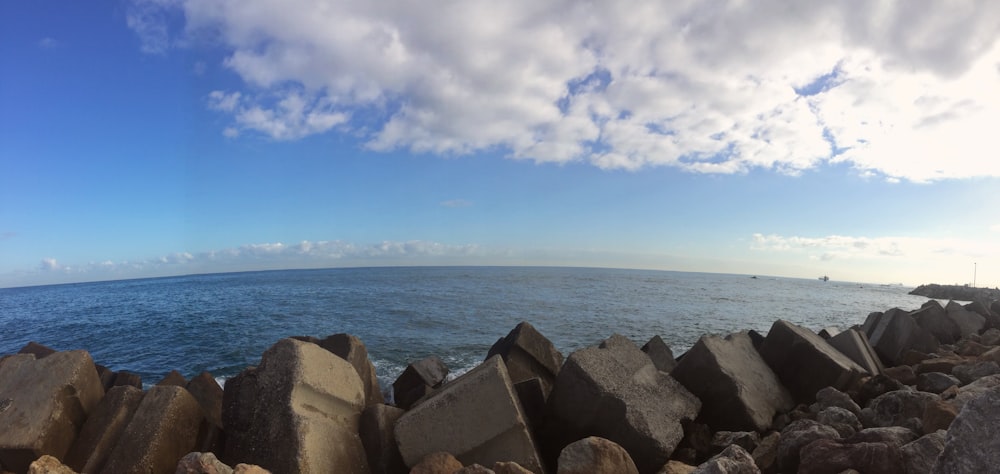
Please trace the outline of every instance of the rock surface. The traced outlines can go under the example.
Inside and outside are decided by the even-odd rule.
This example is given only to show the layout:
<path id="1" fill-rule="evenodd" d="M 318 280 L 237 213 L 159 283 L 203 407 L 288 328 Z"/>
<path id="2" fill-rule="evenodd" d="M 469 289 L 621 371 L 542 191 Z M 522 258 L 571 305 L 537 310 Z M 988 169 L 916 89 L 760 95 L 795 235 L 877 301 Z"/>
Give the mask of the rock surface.
<path id="1" fill-rule="evenodd" d="M 498 340 L 489 350 L 487 359 L 495 355 L 500 355 L 505 363 L 512 382 L 516 384 L 536 377 L 541 383 L 544 395 L 548 396 L 564 360 L 562 355 L 549 340 L 540 333 L 529 322 L 521 322 L 505 337 Z"/>
<path id="2" fill-rule="evenodd" d="M 639 474 L 636 466 L 626 450 L 614 442 L 598 437 L 587 437 L 566 446 L 561 452 L 558 459 L 558 474 Z"/>
<path id="3" fill-rule="evenodd" d="M 776 459 L 778 470 L 782 472 L 797 472 L 800 464 L 800 450 L 816 440 L 834 440 L 839 439 L 839 434 L 833 428 L 811 420 L 796 420 L 782 430 L 777 447 Z"/>
<path id="4" fill-rule="evenodd" d="M 947 432 L 944 449 L 934 465 L 933 472 L 942 474 L 947 473 L 977 473 L 994 472 L 1000 465 L 1000 439 L 995 428 L 1000 425 L 1000 388 L 992 388 L 979 397 L 968 402 L 954 420 Z"/>
<path id="5" fill-rule="evenodd" d="M 75 442 L 64 459 L 66 465 L 77 471 L 92 473 L 100 472 L 123 432 L 131 420 L 144 395 L 141 390 L 130 386 L 121 386 L 110 389 L 84 424 Z"/>
<path id="6" fill-rule="evenodd" d="M 641 350 L 647 354 L 653 362 L 654 366 L 658 369 L 669 374 L 676 367 L 677 363 L 672 351 L 659 335 L 655 335 L 646 344 L 642 346 Z"/>
<path id="7" fill-rule="evenodd" d="M 368 405 L 362 413 L 359 424 L 359 433 L 366 452 L 369 467 L 372 474 L 388 474 L 408 472 L 397 447 L 394 430 L 395 424 L 405 411 L 399 408 L 381 404 Z"/>
<path id="8" fill-rule="evenodd" d="M 393 397 L 395 405 L 404 409 L 408 409 L 419 400 L 441 386 L 450 371 L 440 358 L 436 356 L 431 356 L 409 364 L 393 384 Z"/>
<path id="9" fill-rule="evenodd" d="M 811 403 L 819 390 L 829 385 L 843 391 L 856 382 L 866 371 L 834 348 L 812 331 L 779 319 L 771 327 L 759 351 L 764 360 L 797 401 Z"/>
<path id="10" fill-rule="evenodd" d="M 738 445 L 731 445 L 724 450 L 719 454 L 713 457 L 693 470 L 691 474 L 759 474 L 761 471 L 755 463 L 754 459 L 748 452 Z"/>
<path id="11" fill-rule="evenodd" d="M 379 384 L 374 366 L 369 358 L 367 348 L 358 337 L 343 333 L 338 333 L 327 337 L 318 342 L 320 346 L 350 363 L 354 367 L 360 378 L 365 391 L 366 406 L 385 402 Z"/>
<path id="12" fill-rule="evenodd" d="M 800 466 L 797 473 L 804 474 L 836 474 L 852 468 L 860 473 L 904 474 L 902 459 L 899 447 L 879 442 L 864 442 L 848 444 L 828 439 L 822 439 L 811 443 L 802 448 Z"/>
<path id="13" fill-rule="evenodd" d="M 222 415 L 226 436 L 224 460 L 230 464 L 239 463 L 255 464 L 275 472 L 321 473 L 330 472 L 368 472 L 367 460 L 358 432 L 359 415 L 365 404 L 365 394 L 361 379 L 351 364 L 314 344 L 291 339 L 283 339 L 264 352 L 259 367 L 246 370 L 226 382 Z"/>

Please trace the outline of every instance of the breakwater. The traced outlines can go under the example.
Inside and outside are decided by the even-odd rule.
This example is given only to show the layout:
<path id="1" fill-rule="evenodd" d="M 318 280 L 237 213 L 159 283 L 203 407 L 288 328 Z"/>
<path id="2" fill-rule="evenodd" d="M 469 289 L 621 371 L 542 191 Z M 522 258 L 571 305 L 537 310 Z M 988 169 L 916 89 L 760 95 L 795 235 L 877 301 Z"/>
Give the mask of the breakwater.
<path id="1" fill-rule="evenodd" d="M 1000 300 L 1000 289 L 992 288 L 984 288 L 972 287 L 968 285 L 952 285 L 926 284 L 919 286 L 910 292 L 910 294 L 920 296 L 937 299 L 965 301 L 975 301 L 982 302 L 987 304 L 992 301 Z"/>
<path id="2" fill-rule="evenodd" d="M 612 334 L 598 344 L 561 354 L 547 337 L 526 321 L 516 326 L 483 354 L 484 362 L 453 380 L 444 361 L 434 356 L 412 361 L 392 383 L 392 390 L 383 390 L 363 341 L 347 334 L 279 339 L 263 352 L 258 363 L 227 380 L 223 390 L 207 372 L 188 380 L 174 371 L 146 390 L 137 375 L 96 365 L 87 351 L 56 351 L 32 342 L 0 361 L 0 466 L 11 472 L 97 472 L 381 472 L 638 472 L 719 472 L 722 468 L 751 472 L 986 472 L 1000 464 L 1000 438 L 985 428 L 1000 422 L 1000 304 L 928 302 L 918 309 L 877 311 L 844 332 L 830 327 L 818 333 L 784 320 L 775 321 L 764 334 L 753 331 L 703 336 L 678 358 L 659 335 L 640 346 L 628 338 Z"/>

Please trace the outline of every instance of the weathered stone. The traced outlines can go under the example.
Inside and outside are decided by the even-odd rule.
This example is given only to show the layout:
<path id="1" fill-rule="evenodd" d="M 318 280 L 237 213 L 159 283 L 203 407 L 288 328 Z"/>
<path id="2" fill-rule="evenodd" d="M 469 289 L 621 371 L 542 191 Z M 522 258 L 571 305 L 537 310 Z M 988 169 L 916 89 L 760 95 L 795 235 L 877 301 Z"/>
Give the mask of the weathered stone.
<path id="1" fill-rule="evenodd" d="M 911 385 L 915 384 L 917 380 L 917 376 L 913 368 L 907 365 L 902 365 L 894 367 L 886 368 L 884 372 L 885 375 L 894 379 L 905 385 Z"/>
<path id="2" fill-rule="evenodd" d="M 831 427 L 837 431 L 841 438 L 846 438 L 852 436 L 862 429 L 862 425 L 857 416 L 849 410 L 838 407 L 830 407 L 820 411 L 817 415 L 816 421 Z"/>
<path id="3" fill-rule="evenodd" d="M 105 393 L 112 388 L 114 383 L 114 380 L 116 376 L 115 372 L 110 369 L 99 364 L 95 364 L 96 369 L 103 388 L 104 388 Z"/>
<path id="4" fill-rule="evenodd" d="M 576 439 L 588 436 L 601 436 L 617 443 L 631 454 L 641 472 L 653 472 L 664 465 L 683 436 L 682 421 L 695 419 L 701 407 L 700 401 L 674 379 L 654 366 L 647 355 L 626 338 L 615 334 L 596 348 L 585 348 L 570 355 L 559 374 L 549 401 L 549 418 L 564 435 Z"/>
<path id="5" fill-rule="evenodd" d="M 711 444 L 713 449 L 720 452 L 730 445 L 737 445 L 748 452 L 752 452 L 756 448 L 760 441 L 760 435 L 756 432 L 751 431 L 747 432 L 720 431 L 713 434 Z"/>
<path id="6" fill-rule="evenodd" d="M 860 406 L 867 406 L 870 401 L 885 393 L 906 388 L 905 386 L 895 380 L 883 375 L 879 375 L 871 378 L 864 382 L 858 390 L 856 400 Z"/>
<path id="7" fill-rule="evenodd" d="M 905 471 L 908 474 L 930 474 L 937 458 L 944 449 L 946 435 L 944 431 L 936 431 L 920 438 L 908 444 L 904 445 L 901 449 Z"/>
<path id="8" fill-rule="evenodd" d="M 696 468 L 696 466 L 692 466 L 679 461 L 671 460 L 660 469 L 656 474 L 691 474 Z"/>
<path id="9" fill-rule="evenodd" d="M 316 473 L 321 472 L 368 472 L 365 454 L 358 432 L 360 413 L 364 406 L 364 388 L 356 370 L 348 362 L 313 344 L 284 338 L 263 353 L 260 365 L 227 380 L 224 392 L 222 418 L 226 436 L 224 461 L 252 463 L 276 472 Z"/>
<path id="10" fill-rule="evenodd" d="M 365 392 L 366 405 L 385 403 L 379 384 L 374 366 L 370 360 L 366 346 L 357 336 L 341 333 L 328 336 L 319 342 L 320 347 L 325 349 L 347 361 L 354 367 L 361 379 Z"/>
<path id="11" fill-rule="evenodd" d="M 830 440 L 839 439 L 839 434 L 833 428 L 811 420 L 796 420 L 783 429 L 778 443 L 777 456 L 777 464 L 779 472 L 793 473 L 798 471 L 800 464 L 800 450 L 814 441 L 825 439 Z"/>
<path id="12" fill-rule="evenodd" d="M 449 371 L 443 361 L 438 356 L 431 356 L 409 364 L 393 384 L 393 397 L 396 406 L 407 410 L 418 400 L 429 394 L 443 383 Z"/>
<path id="13" fill-rule="evenodd" d="M 404 473 L 408 472 L 401 456 L 395 440 L 394 427 L 400 416 L 404 413 L 403 409 L 382 404 L 368 405 L 361 415 L 360 420 L 359 433 L 367 455 L 368 463 L 372 474 L 385 474 Z"/>
<path id="14" fill-rule="evenodd" d="M 900 364 L 902 354 L 907 350 L 914 350 L 927 353 L 935 351 L 939 344 L 937 339 L 928 331 L 918 325 L 906 311 L 894 308 L 883 315 L 869 337 L 870 342 L 883 363 L 887 366 L 895 366 Z"/>
<path id="15" fill-rule="evenodd" d="M 876 375 L 881 374 L 884 368 L 877 354 L 871 345 L 866 335 L 862 331 L 855 328 L 851 328 L 833 336 L 827 340 L 830 345 L 845 355 L 872 375 Z"/>
<path id="16" fill-rule="evenodd" d="M 941 400 L 930 402 L 926 405 L 922 420 L 923 434 L 929 434 L 941 430 L 947 430 L 957 415 L 957 410 L 948 402 Z"/>
<path id="17" fill-rule="evenodd" d="M 154 386 L 146 393 L 107 459 L 102 472 L 111 473 L 173 473 L 180 458 L 192 451 L 196 444 L 199 431 L 205 420 L 204 416 L 196 400 L 183 388 L 175 386 Z"/>
<path id="18" fill-rule="evenodd" d="M 802 402 L 812 402 L 818 390 L 828 386 L 844 390 L 857 381 L 866 371 L 827 343 L 812 331 L 779 319 L 772 326 L 759 352 L 763 358 L 796 400 Z"/>
<path id="19" fill-rule="evenodd" d="M 828 340 L 832 338 L 841 333 L 840 329 L 836 327 L 831 326 L 821 329 L 818 333 L 818 335 L 825 340 Z"/>
<path id="20" fill-rule="evenodd" d="M 961 336 L 958 326 L 955 321 L 947 317 L 945 309 L 936 300 L 932 300 L 923 305 L 921 309 L 913 311 L 910 315 L 918 325 L 931 333 L 940 343 L 947 344 L 954 344 Z"/>
<path id="21" fill-rule="evenodd" d="M 1000 364 L 1000 347 L 996 347 L 979 356 L 977 359 L 979 361 L 985 361 L 983 362 L 991 361 Z"/>
<path id="22" fill-rule="evenodd" d="M 163 377 L 156 385 L 170 385 L 182 387 L 186 387 L 188 382 L 185 377 L 176 370 L 173 370 Z"/>
<path id="23" fill-rule="evenodd" d="M 577 441 L 566 446 L 561 452 L 558 459 L 558 474 L 626 474 L 631 473 L 638 474 L 638 470 L 628 452 L 618 444 L 606 439 L 592 436 Z"/>
<path id="24" fill-rule="evenodd" d="M 919 435 L 915 432 L 907 428 L 899 426 L 892 426 L 888 427 L 882 427 L 868 428 L 860 431 L 845 441 L 847 443 L 884 443 L 893 446 L 900 447 L 917 439 Z"/>
<path id="25" fill-rule="evenodd" d="M 765 473 L 776 472 L 777 468 L 777 460 L 778 448 L 781 436 L 779 432 L 772 432 L 762 438 L 757 447 L 752 452 L 752 456 L 757 466 Z"/>
<path id="26" fill-rule="evenodd" d="M 984 302 L 978 301 L 973 301 L 963 306 L 967 310 L 978 314 L 988 319 L 991 313 L 988 307 Z"/>
<path id="27" fill-rule="evenodd" d="M 963 385 L 968 384 L 983 377 L 991 375 L 1000 374 L 1000 365 L 992 361 L 978 362 L 958 365 L 953 368 L 952 374 L 961 381 Z"/>
<path id="28" fill-rule="evenodd" d="M 1000 324 L 991 327 L 982 333 L 980 343 L 991 348 L 994 346 L 1000 345 Z M 999 319 L 1000 319 L 1000 315 L 994 315 Z"/>
<path id="29" fill-rule="evenodd" d="M 175 474 L 231 474 L 234 470 L 219 460 L 218 460 L 214 453 L 191 452 L 181 458 L 176 467 Z"/>
<path id="30" fill-rule="evenodd" d="M 848 469 L 853 469 L 863 473 L 904 474 L 901 455 L 899 447 L 881 443 L 861 443 L 845 444 L 831 439 L 820 439 L 809 444 L 801 449 L 801 462 L 797 473 L 804 474 L 836 474 Z"/>
<path id="31" fill-rule="evenodd" d="M 546 408 L 546 399 L 547 395 L 544 390 L 541 380 L 537 378 L 533 378 L 513 384 L 514 388 L 529 427 L 538 427 L 542 425 Z"/>
<path id="32" fill-rule="evenodd" d="M 56 350 L 47 346 L 38 343 L 34 341 L 30 341 L 18 351 L 18 354 L 33 354 L 36 359 L 42 359 L 57 352 Z"/>
<path id="33" fill-rule="evenodd" d="M 271 472 L 257 465 L 251 464 L 240 463 L 233 467 L 233 474 L 271 474 Z"/>
<path id="34" fill-rule="evenodd" d="M 744 449 L 737 445 L 731 445 L 717 455 L 697 467 L 691 474 L 760 474 L 760 470 L 755 463 L 753 457 Z"/>
<path id="35" fill-rule="evenodd" d="M 45 454 L 63 458 L 71 446 L 90 412 L 97 406 L 104 393 L 90 355 L 84 351 L 56 352 L 41 359 L 36 359 L 34 354 L 21 354 L 8 357 L 0 367 L 0 435 L 0 464 L 15 472 L 25 472 L 34 460 Z"/>
<path id="36" fill-rule="evenodd" d="M 493 471 L 497 474 L 533 474 L 529 471 L 516 462 L 511 462 L 507 461 L 505 462 L 499 462 L 495 463 L 493 467 Z"/>
<path id="37" fill-rule="evenodd" d="M 1000 464 L 1000 438 L 994 428 L 1000 425 L 1000 388 L 993 388 L 967 403 L 952 423 L 947 432 L 945 446 L 933 469 L 933 473 L 976 473 L 995 472 Z"/>
<path id="38" fill-rule="evenodd" d="M 446 452 L 434 452 L 426 455 L 409 471 L 409 474 L 453 474 L 464 466 L 452 455 Z"/>
<path id="39" fill-rule="evenodd" d="M 131 386 L 142 389 L 143 385 L 141 377 L 137 374 L 123 370 L 116 373 L 112 386 Z"/>
<path id="40" fill-rule="evenodd" d="M 66 465 L 79 472 L 96 473 L 101 471 L 105 463 L 134 414 L 144 395 L 143 391 L 131 386 L 112 387 L 107 393 L 85 422 L 76 440 L 64 458 Z"/>
<path id="41" fill-rule="evenodd" d="M 1000 374 L 983 377 L 960 388 L 956 396 L 948 401 L 956 408 L 960 412 L 967 402 L 979 397 L 996 387 L 1000 386 Z"/>
<path id="42" fill-rule="evenodd" d="M 542 465 L 533 436 L 529 429 L 502 359 L 496 356 L 452 381 L 399 418 L 395 425 L 396 442 L 406 465 L 415 466 L 425 455 L 439 451 L 449 452 L 462 462 L 468 464 L 475 463 L 490 465 L 498 461 L 514 461 L 532 471 L 542 471 Z"/>
<path id="43" fill-rule="evenodd" d="M 752 345 L 747 333 L 735 333 L 723 338 L 712 335 L 702 336 L 671 373 L 670 375 L 701 400 L 703 407 L 701 418 L 714 430 L 742 431 L 747 430 L 764 431 L 769 427 L 776 413 L 789 410 L 794 407 L 794 402 L 788 392 Z"/>
<path id="44" fill-rule="evenodd" d="M 548 339 L 540 333 L 528 322 L 521 322 L 505 337 L 498 340 L 489 350 L 487 359 L 495 355 L 500 355 L 507 366 L 507 370 L 513 383 L 517 383 L 534 378 L 539 378 L 546 398 L 550 393 L 556 377 L 563 363 L 563 356 Z"/>
<path id="45" fill-rule="evenodd" d="M 641 348 L 650 358 L 658 370 L 669 373 L 676 367 L 677 363 L 671 350 L 667 344 L 662 339 L 659 335 L 655 335 Z"/>
<path id="46" fill-rule="evenodd" d="M 816 397 L 816 403 L 810 406 L 810 412 L 814 413 L 818 413 L 824 409 L 832 407 L 838 407 L 848 410 L 856 416 L 860 416 L 861 410 L 857 403 L 846 394 L 832 387 L 825 387 L 817 392 Z"/>
<path id="47" fill-rule="evenodd" d="M 921 432 L 923 414 L 927 404 L 939 399 L 937 395 L 924 392 L 905 390 L 899 390 L 886 393 L 874 399 L 863 412 L 871 411 L 870 426 L 866 422 L 866 426 L 874 427 L 902 426 L 917 432 Z"/>
<path id="48" fill-rule="evenodd" d="M 186 388 L 198 402 L 205 414 L 209 422 L 218 427 L 222 427 L 222 407 L 224 391 L 209 372 L 203 372 L 197 376 L 193 378 L 186 384 Z"/>
<path id="49" fill-rule="evenodd" d="M 966 337 L 972 334 L 976 334 L 982 331 L 985 327 L 986 321 L 983 316 L 967 310 L 960 304 L 954 301 L 949 301 L 945 308 L 947 316 L 950 320 L 954 321 L 958 328 L 961 337 Z"/>
<path id="50" fill-rule="evenodd" d="M 967 339 L 963 339 L 957 343 L 957 353 L 962 356 L 967 357 L 975 357 L 979 356 L 993 348 L 994 347 L 989 346 Z"/>
<path id="51" fill-rule="evenodd" d="M 466 466 L 461 469 L 457 470 L 454 474 L 496 474 L 493 470 L 479 464 L 471 464 L 473 465 Z"/>
<path id="52" fill-rule="evenodd" d="M 28 471 L 28 474 L 77 474 L 74 470 L 64 465 L 55 457 L 48 455 L 44 455 L 30 464 Z"/>
<path id="53" fill-rule="evenodd" d="M 917 365 L 925 360 L 933 358 L 933 356 L 925 353 L 913 350 L 907 349 L 903 354 L 899 365 L 908 365 L 912 367 Z"/>
<path id="54" fill-rule="evenodd" d="M 917 364 L 916 371 L 919 374 L 931 372 L 939 372 L 947 374 L 951 374 L 955 366 L 965 363 L 964 359 L 956 356 L 947 356 L 943 357 L 937 357 L 925 360 Z"/>
<path id="55" fill-rule="evenodd" d="M 870 312 L 865 321 L 862 325 L 859 330 L 867 336 L 870 340 L 872 334 L 884 315 L 884 312 Z"/>
<path id="56" fill-rule="evenodd" d="M 927 372 L 917 376 L 916 389 L 920 391 L 940 394 L 950 387 L 961 384 L 960 380 L 954 376 L 938 372 Z"/>

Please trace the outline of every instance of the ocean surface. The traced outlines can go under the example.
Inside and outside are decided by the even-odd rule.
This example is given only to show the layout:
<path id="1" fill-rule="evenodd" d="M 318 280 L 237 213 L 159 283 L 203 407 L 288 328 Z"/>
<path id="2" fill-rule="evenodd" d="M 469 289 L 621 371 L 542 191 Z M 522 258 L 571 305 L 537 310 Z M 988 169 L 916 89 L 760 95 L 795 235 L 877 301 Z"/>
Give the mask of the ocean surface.
<path id="1" fill-rule="evenodd" d="M 324 336 L 345 332 L 359 337 L 366 344 L 384 391 L 409 362 L 434 354 L 442 358 L 456 375 L 482 362 L 490 346 L 521 321 L 529 321 L 565 355 L 619 333 L 640 345 L 659 334 L 677 355 L 691 347 L 703 333 L 725 334 L 750 328 L 765 333 L 779 317 L 815 330 L 832 326 L 842 329 L 862 322 L 870 312 L 892 308 L 917 309 L 927 298 L 908 295 L 909 287 L 743 275 L 581 268 L 521 267 L 398 267 L 271 271 L 0 289 L 0 354 L 14 353 L 31 340 L 60 350 L 85 349 L 101 365 L 140 374 L 146 384 L 153 384 L 174 368 L 189 378 L 207 370 L 221 380 L 259 362 L 261 353 L 280 338 L 296 335 Z"/>

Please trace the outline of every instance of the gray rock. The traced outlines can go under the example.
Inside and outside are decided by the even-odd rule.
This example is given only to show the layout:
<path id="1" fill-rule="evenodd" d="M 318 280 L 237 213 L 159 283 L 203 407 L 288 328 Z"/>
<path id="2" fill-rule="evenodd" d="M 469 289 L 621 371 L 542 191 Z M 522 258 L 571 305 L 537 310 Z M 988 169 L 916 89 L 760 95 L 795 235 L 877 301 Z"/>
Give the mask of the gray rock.
<path id="1" fill-rule="evenodd" d="M 981 337 L 981 344 L 988 346 L 995 346 L 1000 345 L 1000 324 L 994 325 L 982 333 Z M 995 315 L 996 318 L 1000 319 L 1000 315 Z"/>
<path id="2" fill-rule="evenodd" d="M 918 391 L 928 392 L 932 393 L 939 394 L 952 386 L 962 385 L 962 383 L 957 377 L 939 372 L 928 372 L 917 375 L 917 380 L 916 387 Z"/>
<path id="3" fill-rule="evenodd" d="M 918 434 L 907 428 L 899 426 L 868 428 L 860 431 L 845 441 L 848 443 L 883 443 L 899 447 L 918 439 Z"/>
<path id="4" fill-rule="evenodd" d="M 173 472 L 181 458 L 188 453 L 194 451 L 200 429 L 205 420 L 204 415 L 198 403 L 186 389 L 175 385 L 153 386 L 145 395 L 108 458 L 102 471 L 106 473 L 168 473 Z"/>
<path id="5" fill-rule="evenodd" d="M 517 383 L 536 378 L 541 382 L 543 392 L 546 397 L 550 393 L 556 377 L 563 363 L 563 356 L 550 341 L 539 332 L 528 322 L 521 322 L 505 337 L 498 340 L 488 351 L 487 359 L 495 355 L 500 355 L 507 366 L 507 370 L 513 383 Z"/>
<path id="6" fill-rule="evenodd" d="M 945 308 L 948 318 L 956 323 L 961 337 L 967 337 L 973 334 L 977 334 L 985 328 L 986 322 L 984 317 L 966 309 L 961 305 L 954 301 L 949 301 Z"/>
<path id="7" fill-rule="evenodd" d="M 541 471 L 543 467 L 533 435 L 528 427 L 504 363 L 499 356 L 495 356 L 446 385 L 399 418 L 395 425 L 396 442 L 405 464 L 413 467 L 429 454 L 441 451 L 451 453 L 464 464 L 492 465 L 499 461 L 513 461 L 532 471 Z"/>
<path id="8" fill-rule="evenodd" d="M 882 363 L 867 337 L 862 331 L 854 328 L 851 328 L 828 339 L 828 343 L 867 371 L 870 375 L 877 375 L 882 373 L 884 368 Z"/>
<path id="9" fill-rule="evenodd" d="M 830 407 L 822 410 L 817 414 L 816 421 L 831 427 L 835 429 L 842 438 L 848 438 L 864 428 L 856 415 L 850 411 L 846 409 L 838 407 Z"/>
<path id="10" fill-rule="evenodd" d="M 662 339 L 659 335 L 655 335 L 640 349 L 650 357 L 657 369 L 670 374 L 675 367 L 677 363 L 671 350 L 667 344 Z"/>
<path id="11" fill-rule="evenodd" d="M 946 433 L 943 429 L 938 431 L 924 436 L 908 444 L 904 445 L 901 449 L 905 471 L 908 474 L 930 474 L 937 458 L 944 449 Z"/>
<path id="12" fill-rule="evenodd" d="M 566 446 L 561 452 L 558 459 L 558 467 L 557 474 L 638 474 L 638 469 L 627 451 L 619 445 L 609 440 L 598 437 L 587 437 Z"/>
<path id="13" fill-rule="evenodd" d="M 350 363 L 355 369 L 360 377 L 365 390 L 366 406 L 385 402 L 379 384 L 374 366 L 369 358 L 366 346 L 358 337 L 343 333 L 327 336 L 317 344 L 325 349 Z"/>
<path id="14" fill-rule="evenodd" d="M 20 354 L 5 358 L 0 366 L 0 428 L 0 464 L 13 471 L 24 472 L 35 459 L 46 454 L 62 459 L 70 448 L 86 419 L 105 393 L 90 355 L 84 351 L 55 352 L 37 360 L 34 354 Z"/>
<path id="15" fill-rule="evenodd" d="M 874 399 L 866 409 L 871 411 L 871 421 L 872 427 L 879 427 L 902 426 L 917 432 L 921 431 L 923 413 L 928 402 L 941 399 L 937 395 L 925 392 L 906 390 L 899 390 L 886 393 Z"/>
<path id="16" fill-rule="evenodd" d="M 214 453 L 208 452 L 191 452 L 181 458 L 176 467 L 174 474 L 230 474 L 234 471 L 232 468 L 218 460 Z"/>
<path id="17" fill-rule="evenodd" d="M 208 372 L 203 372 L 197 376 L 192 378 L 186 385 L 187 390 L 192 394 L 204 411 L 209 422 L 218 427 L 222 428 L 222 418 L 221 414 L 222 410 L 223 390 L 213 376 Z"/>
<path id="18" fill-rule="evenodd" d="M 96 473 L 101 471 L 111 452 L 118 443 L 119 438 L 131 420 L 144 395 L 142 390 L 129 386 L 121 386 L 110 389 L 95 409 L 86 420 L 75 442 L 64 458 L 64 464 L 78 472 Z"/>
<path id="19" fill-rule="evenodd" d="M 723 338 L 712 335 L 702 336 L 677 365 L 670 375 L 701 400 L 703 406 L 701 418 L 714 430 L 741 431 L 745 430 L 764 431 L 769 428 L 775 414 L 789 410 L 794 407 L 794 402 L 788 392 L 754 348 L 747 333 L 735 333 Z"/>
<path id="20" fill-rule="evenodd" d="M 936 300 L 931 300 L 920 309 L 912 312 L 910 314 L 917 324 L 932 334 L 943 344 L 954 344 L 961 336 L 959 328 L 956 322 L 948 317 L 944 308 Z"/>
<path id="21" fill-rule="evenodd" d="M 772 472 L 776 472 L 777 464 L 777 455 L 781 436 L 779 432 L 772 432 L 761 439 L 757 446 L 752 452 L 752 456 L 757 466 L 765 473 Z"/>
<path id="22" fill-rule="evenodd" d="M 957 411 L 961 411 L 965 404 L 970 401 L 981 396 L 995 387 L 1000 386 L 1000 374 L 995 375 L 986 376 L 960 388 L 957 395 L 949 401 L 956 409 Z"/>
<path id="23" fill-rule="evenodd" d="M 359 417 L 365 403 L 364 387 L 358 373 L 351 364 L 314 344 L 292 339 L 282 339 L 265 351 L 258 367 L 247 369 L 225 383 L 222 417 L 226 433 L 224 461 L 233 464 L 238 462 L 255 464 L 274 472 L 314 473 L 319 472 L 368 472 L 367 460 L 359 435 Z"/>
<path id="24" fill-rule="evenodd" d="M 589 436 L 599 436 L 618 443 L 631 454 L 641 472 L 652 472 L 664 465 L 684 435 L 681 421 L 695 419 L 701 407 L 700 401 L 672 377 L 657 369 L 647 355 L 626 338 L 616 334 L 597 347 L 585 348 L 570 355 L 559 374 L 549 401 L 549 419 L 555 430 L 573 440 Z"/>
<path id="25" fill-rule="evenodd" d="M 443 383 L 449 371 L 443 361 L 438 356 L 431 356 L 409 364 L 393 384 L 393 396 L 395 405 L 404 409 L 408 409 L 421 398 L 429 394 Z"/>
<path id="26" fill-rule="evenodd" d="M 797 472 L 800 464 L 800 450 L 811 443 L 820 439 L 835 440 L 840 438 L 838 432 L 833 428 L 812 420 L 804 419 L 794 421 L 782 430 L 778 444 L 777 455 L 778 472 Z"/>
<path id="27" fill-rule="evenodd" d="M 359 434 L 366 452 L 370 470 L 372 474 L 402 474 L 408 471 L 397 446 L 394 431 L 395 424 L 405 411 L 399 408 L 381 404 L 367 405 L 361 415 L 359 423 Z"/>
<path id="28" fill-rule="evenodd" d="M 851 412 L 857 417 L 861 415 L 861 409 L 856 402 L 843 392 L 832 387 L 826 387 L 817 392 L 816 397 L 816 403 L 810 406 L 810 411 L 815 414 L 826 408 L 837 407 L 845 409 Z"/>
<path id="29" fill-rule="evenodd" d="M 978 362 L 958 365 L 953 368 L 952 374 L 961 381 L 963 385 L 971 383 L 983 377 L 1000 374 L 1000 365 L 992 361 Z"/>
<path id="30" fill-rule="evenodd" d="M 748 452 L 738 445 L 731 445 L 724 450 L 719 454 L 697 467 L 691 474 L 760 474 L 761 471 L 755 463 L 753 458 Z"/>
<path id="31" fill-rule="evenodd" d="M 968 402 L 951 425 L 947 432 L 944 449 L 938 458 L 932 472 L 937 473 L 976 473 L 995 472 L 1000 463 L 1000 436 L 996 435 L 995 427 L 1000 425 L 1000 388 L 994 388 L 983 393 L 980 397 Z"/>
<path id="32" fill-rule="evenodd" d="M 712 448 L 717 451 L 721 451 L 731 445 L 737 445 L 749 452 L 753 452 L 760 442 L 760 435 L 756 432 L 752 431 L 746 432 L 719 431 L 713 434 L 711 444 Z"/>
<path id="33" fill-rule="evenodd" d="M 811 403 L 819 390 L 828 386 L 843 390 L 856 382 L 866 371 L 830 345 L 812 331 L 779 319 L 772 326 L 759 351 L 763 359 L 797 401 Z"/>
<path id="34" fill-rule="evenodd" d="M 858 404 L 862 406 L 867 406 L 870 401 L 881 395 L 892 391 L 905 389 L 906 387 L 895 380 L 883 375 L 879 375 L 870 378 L 864 382 L 858 390 L 858 394 L 856 399 Z"/>
<path id="35" fill-rule="evenodd" d="M 870 342 L 883 363 L 887 366 L 895 366 L 900 365 L 903 354 L 908 350 L 914 350 L 919 352 L 930 353 L 937 350 L 939 343 L 936 337 L 924 328 L 920 327 L 912 317 L 905 311 L 895 308 L 886 312 L 879 320 L 869 337 Z"/>

